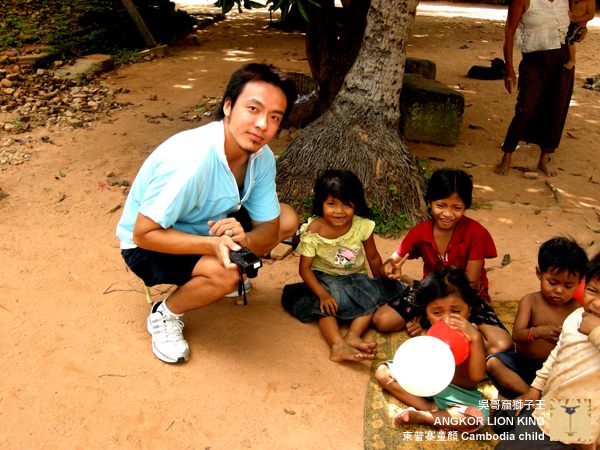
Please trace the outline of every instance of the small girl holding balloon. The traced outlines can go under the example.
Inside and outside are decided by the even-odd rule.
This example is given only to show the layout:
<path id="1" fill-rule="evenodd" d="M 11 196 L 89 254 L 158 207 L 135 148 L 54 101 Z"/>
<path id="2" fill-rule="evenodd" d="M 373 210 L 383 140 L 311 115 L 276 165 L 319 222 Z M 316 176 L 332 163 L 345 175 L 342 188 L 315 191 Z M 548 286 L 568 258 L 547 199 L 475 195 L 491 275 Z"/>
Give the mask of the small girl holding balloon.
<path id="1" fill-rule="evenodd" d="M 381 363 L 376 370 L 375 376 L 379 384 L 392 395 L 411 407 L 400 412 L 394 418 L 395 425 L 414 424 L 425 424 L 444 429 L 453 429 L 471 433 L 476 431 L 487 424 L 489 417 L 489 409 L 483 406 L 483 395 L 476 388 L 485 375 L 485 354 L 482 334 L 470 321 L 473 305 L 476 300 L 476 293 L 471 287 L 468 279 L 463 271 L 456 269 L 440 269 L 432 272 L 420 285 L 416 292 L 415 302 L 426 312 L 421 321 L 424 329 L 428 329 L 440 321 L 445 321 L 450 329 L 462 332 L 470 344 L 470 352 L 463 362 L 455 366 L 453 376 L 449 385 L 440 392 L 429 397 L 423 397 L 411 394 L 409 390 L 415 392 L 429 390 L 427 384 L 443 376 L 445 371 L 451 371 L 454 367 L 440 367 L 419 379 L 418 383 L 424 386 L 403 386 L 402 374 L 418 368 L 419 360 L 405 361 L 390 361 Z M 440 355 L 425 354 L 421 357 L 437 360 Z M 425 339 L 418 337 L 414 339 Z"/>

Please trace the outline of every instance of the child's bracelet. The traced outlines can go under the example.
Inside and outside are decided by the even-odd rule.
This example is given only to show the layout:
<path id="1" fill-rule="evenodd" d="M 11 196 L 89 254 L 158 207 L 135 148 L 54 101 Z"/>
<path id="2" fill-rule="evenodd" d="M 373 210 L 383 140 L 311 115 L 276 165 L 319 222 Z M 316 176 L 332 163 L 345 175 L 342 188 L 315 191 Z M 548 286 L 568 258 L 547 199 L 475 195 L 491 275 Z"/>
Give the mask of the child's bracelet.
<path id="1" fill-rule="evenodd" d="M 532 331 L 534 327 L 531 327 L 528 332 L 527 337 L 527 339 L 531 342 L 535 342 L 533 341 L 538 340 L 532 337 Z"/>

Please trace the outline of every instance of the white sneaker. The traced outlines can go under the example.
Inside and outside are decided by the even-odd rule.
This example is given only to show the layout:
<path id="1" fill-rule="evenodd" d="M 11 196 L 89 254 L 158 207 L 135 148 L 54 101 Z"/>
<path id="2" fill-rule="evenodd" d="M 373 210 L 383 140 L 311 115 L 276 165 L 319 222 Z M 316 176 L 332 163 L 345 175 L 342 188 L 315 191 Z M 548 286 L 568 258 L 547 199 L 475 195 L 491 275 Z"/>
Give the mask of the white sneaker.
<path id="1" fill-rule="evenodd" d="M 251 292 L 253 288 L 252 284 L 249 279 L 246 279 L 244 283 L 245 290 L 247 294 Z M 243 295 L 243 293 L 239 294 L 237 288 L 236 290 L 224 296 L 224 297 L 229 298 L 234 298 Z"/>
<path id="2" fill-rule="evenodd" d="M 147 320 L 147 329 L 152 337 L 152 348 L 154 353 L 157 358 L 167 363 L 177 363 L 186 362 L 189 358 L 189 347 L 182 335 L 182 330 L 184 326 L 183 322 L 181 321 L 182 315 L 175 315 L 171 313 L 161 301 L 153 305 L 151 312 Z"/>

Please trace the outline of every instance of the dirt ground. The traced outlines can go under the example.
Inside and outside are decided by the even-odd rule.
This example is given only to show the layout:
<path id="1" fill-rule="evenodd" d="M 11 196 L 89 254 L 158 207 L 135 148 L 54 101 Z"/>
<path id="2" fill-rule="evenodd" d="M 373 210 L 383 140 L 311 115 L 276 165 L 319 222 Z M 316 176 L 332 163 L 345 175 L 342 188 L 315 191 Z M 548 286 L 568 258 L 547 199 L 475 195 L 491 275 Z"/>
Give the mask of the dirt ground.
<path id="1" fill-rule="evenodd" d="M 103 83 L 130 91 L 117 97 L 134 105 L 83 129 L 40 128 L 27 133 L 36 141 L 29 162 L 18 166 L 1 166 L 0 187 L 11 196 L 0 201 L 0 326 L 2 330 L 0 413 L 0 449 L 245 449 L 360 449 L 363 445 L 363 408 L 370 362 L 341 364 L 329 362 L 327 346 L 315 324 L 301 324 L 282 309 L 280 299 L 283 284 L 299 281 L 295 256 L 276 262 L 266 260 L 245 308 L 229 298 L 185 315 L 185 335 L 191 348 L 191 360 L 185 365 L 166 365 L 153 356 L 145 323 L 149 311 L 142 285 L 121 260 L 115 229 L 125 197 L 119 187 L 106 187 L 106 171 L 132 182 L 142 162 L 159 143 L 175 133 L 199 124 L 180 119 L 207 98 L 221 95 L 231 73 L 247 61 L 270 62 L 286 70 L 309 73 L 302 34 L 268 30 L 268 12 L 232 13 L 224 20 L 199 32 L 200 46 L 172 48 L 173 56 L 137 64 L 103 75 Z M 572 234 L 591 253 L 598 250 L 600 198 L 599 135 L 600 95 L 582 88 L 585 78 L 600 72 L 600 32 L 596 18 L 578 52 L 575 90 L 561 146 L 552 160 L 560 175 L 550 181 L 561 193 L 563 212 L 541 174 L 538 180 L 523 179 L 523 172 L 513 169 L 506 178 L 493 174 L 493 167 L 501 158 L 500 146 L 514 110 L 515 96 L 506 92 L 501 81 L 478 81 L 465 77 L 469 68 L 500 56 L 506 7 L 465 5 L 422 2 L 411 37 L 407 55 L 436 61 L 438 80 L 463 91 L 467 105 L 459 145 L 451 148 L 422 143 L 407 143 L 415 153 L 435 166 L 456 166 L 473 175 L 477 209 L 467 212 L 490 230 L 500 256 L 488 262 L 492 300 L 515 300 L 539 287 L 534 273 L 538 244 L 555 235 Z M 538 148 L 519 148 L 512 161 L 515 166 L 536 167 Z M 379 249 L 384 258 L 395 249 L 401 240 L 376 238 Z M 419 277 L 420 262 L 410 261 L 406 273 Z M 276 139 L 272 147 L 280 151 L 290 142 Z M 503 255 L 510 254 L 512 263 L 501 267 Z M 55 144 L 41 142 L 41 136 L 49 136 Z M 11 137 L 0 131 L 0 143 Z M 156 94 L 159 100 L 149 101 L 149 94 Z"/>

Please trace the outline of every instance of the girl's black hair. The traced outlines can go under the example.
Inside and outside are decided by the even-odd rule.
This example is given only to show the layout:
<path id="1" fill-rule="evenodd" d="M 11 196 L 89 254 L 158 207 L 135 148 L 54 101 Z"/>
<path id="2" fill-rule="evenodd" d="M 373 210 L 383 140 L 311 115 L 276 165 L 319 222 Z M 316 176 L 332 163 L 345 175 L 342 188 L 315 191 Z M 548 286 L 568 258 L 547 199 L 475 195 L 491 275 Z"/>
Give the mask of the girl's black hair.
<path id="1" fill-rule="evenodd" d="M 433 173 L 429 182 L 425 198 L 427 202 L 431 202 L 446 198 L 456 192 L 465 205 L 466 209 L 470 208 L 472 200 L 473 183 L 467 174 L 462 170 L 450 168 L 444 168 L 438 170 Z"/>
<path id="2" fill-rule="evenodd" d="M 329 195 L 347 204 L 353 205 L 355 214 L 364 218 L 371 219 L 371 211 L 366 203 L 364 191 L 362 184 L 358 178 L 353 172 L 346 170 L 337 170 L 329 169 L 320 175 L 315 182 L 313 205 L 313 215 L 318 216 L 323 216 L 323 204 Z"/>
<path id="3" fill-rule="evenodd" d="M 590 282 L 592 279 L 599 278 L 600 280 L 600 252 L 598 252 L 588 263 L 586 267 L 585 277 L 586 279 L 586 284 Z"/>
<path id="4" fill-rule="evenodd" d="M 585 274 L 588 258 L 585 252 L 573 238 L 561 237 L 555 237 L 543 243 L 540 247 L 538 254 L 538 267 L 542 273 L 550 270 L 554 270 L 560 273 L 567 271 L 571 275 L 577 275 L 580 281 Z"/>
<path id="5" fill-rule="evenodd" d="M 415 296 L 415 300 L 417 304 L 422 310 L 414 316 L 422 314 L 421 325 L 422 329 L 429 329 L 431 325 L 425 313 L 426 307 L 433 301 L 437 299 L 446 297 L 452 294 L 456 294 L 462 298 L 468 306 L 472 307 L 477 300 L 477 295 L 474 289 L 470 285 L 469 281 L 464 271 L 456 268 L 451 268 L 447 269 L 439 269 L 432 272 L 420 283 Z"/>

